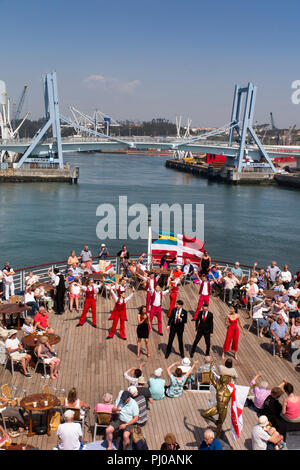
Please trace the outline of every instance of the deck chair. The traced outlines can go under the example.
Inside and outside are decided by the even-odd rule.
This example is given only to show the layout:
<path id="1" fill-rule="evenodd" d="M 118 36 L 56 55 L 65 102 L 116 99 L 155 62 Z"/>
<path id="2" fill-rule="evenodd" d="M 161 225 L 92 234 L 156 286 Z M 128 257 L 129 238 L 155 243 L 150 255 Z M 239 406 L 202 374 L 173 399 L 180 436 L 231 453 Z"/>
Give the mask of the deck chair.
<path id="1" fill-rule="evenodd" d="M 15 364 L 16 365 L 20 367 L 21 367 L 21 360 L 19 359 L 13 359 L 8 352 L 7 350 L 6 353 L 6 359 L 4 367 L 5 368 L 7 367 L 8 363 L 10 363 L 11 369 L 12 377 L 14 377 L 15 368 Z"/>
<path id="2" fill-rule="evenodd" d="M 204 372 L 200 372 L 196 373 L 196 377 L 197 389 L 199 391 L 209 391 L 210 389 L 210 375 L 209 371 L 202 371 Z"/>
<path id="3" fill-rule="evenodd" d="M 109 424 L 111 420 L 111 415 L 113 415 L 109 412 L 94 412 L 95 419 L 94 428 L 93 441 L 96 441 L 97 429 L 99 428 L 103 428 L 101 429 L 105 430 Z"/>
<path id="4" fill-rule="evenodd" d="M 60 394 L 60 396 L 58 396 L 58 400 L 59 399 L 62 406 L 64 406 L 66 396 L 66 392 L 65 389 L 61 388 L 57 388 L 53 386 L 50 387 L 48 384 L 44 384 L 42 388 L 44 393 L 47 394 L 52 394 L 56 395 Z"/>
<path id="5" fill-rule="evenodd" d="M 17 402 L 18 406 L 20 406 L 20 402 L 22 399 L 26 394 L 26 389 L 20 388 L 15 386 L 11 384 L 6 383 L 1 386 L 1 388 L 2 396 L 8 399 L 14 400 Z"/>

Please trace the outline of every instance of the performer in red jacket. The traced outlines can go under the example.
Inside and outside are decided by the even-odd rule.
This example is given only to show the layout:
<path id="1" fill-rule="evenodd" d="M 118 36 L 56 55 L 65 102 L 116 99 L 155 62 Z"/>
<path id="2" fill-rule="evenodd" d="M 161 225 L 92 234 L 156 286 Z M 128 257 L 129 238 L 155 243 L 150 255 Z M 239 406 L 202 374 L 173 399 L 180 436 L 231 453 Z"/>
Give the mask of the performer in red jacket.
<path id="1" fill-rule="evenodd" d="M 83 311 L 78 324 L 76 326 L 78 327 L 83 325 L 85 321 L 86 316 L 89 309 L 91 306 L 92 314 L 93 327 L 96 328 L 96 303 L 95 296 L 98 292 L 99 290 L 98 286 L 94 283 L 93 279 L 89 279 L 88 284 L 87 286 L 81 286 L 81 289 L 85 291 L 86 293 L 85 301 Z"/>
<path id="2" fill-rule="evenodd" d="M 179 277 L 175 278 L 171 273 L 168 283 L 168 284 L 170 295 L 170 309 L 169 307 L 168 317 L 170 317 L 172 311 L 175 307 L 177 298 L 178 286 L 179 283 L 181 279 L 181 277 Z"/>
<path id="3" fill-rule="evenodd" d="M 112 294 L 114 298 L 116 303 L 115 307 L 113 311 L 114 312 L 113 319 L 113 324 L 109 334 L 106 339 L 111 339 L 114 335 L 119 321 L 120 319 L 120 333 L 121 339 L 125 340 L 127 339 L 125 333 L 125 321 L 127 317 L 126 312 L 126 304 L 128 300 L 132 297 L 135 290 L 133 287 L 133 292 L 127 297 L 125 299 L 125 292 L 122 292 L 118 297 L 114 291 L 112 291 Z"/>
<path id="4" fill-rule="evenodd" d="M 201 282 L 199 292 L 200 297 L 199 298 L 197 309 L 192 320 L 192 321 L 196 321 L 199 313 L 202 307 L 203 303 L 209 305 L 210 293 L 210 283 L 208 279 L 207 275 L 203 274 L 200 280 L 198 274 L 197 274 L 199 281 Z"/>
<path id="5" fill-rule="evenodd" d="M 126 281 L 127 278 L 122 278 L 120 281 L 120 283 L 115 285 L 116 286 L 112 286 L 111 290 L 111 294 L 112 294 L 114 290 L 118 298 L 119 297 L 120 297 L 122 293 L 125 293 L 127 288 Z M 117 307 L 117 304 L 115 304 L 115 306 L 109 318 L 109 320 L 113 320 L 114 319 L 114 315 Z M 126 322 L 127 320 L 127 314 L 125 320 Z"/>
<path id="6" fill-rule="evenodd" d="M 146 302 L 147 313 L 149 313 L 149 309 L 151 301 L 151 297 L 152 297 L 157 285 L 158 279 L 159 281 L 160 276 L 158 274 L 155 278 L 155 274 L 153 273 L 151 273 L 147 281 L 146 280 L 146 285 L 145 287 L 147 291 Z"/>
<path id="7" fill-rule="evenodd" d="M 162 337 L 163 334 L 162 329 L 162 316 L 161 312 L 162 300 L 163 295 L 167 294 L 169 291 L 169 289 L 162 291 L 160 286 L 157 285 L 151 297 L 151 301 L 150 304 L 151 308 L 150 313 L 150 320 L 149 331 L 150 331 L 154 315 L 155 316 L 157 316 L 158 322 L 158 329 L 159 333 Z"/>

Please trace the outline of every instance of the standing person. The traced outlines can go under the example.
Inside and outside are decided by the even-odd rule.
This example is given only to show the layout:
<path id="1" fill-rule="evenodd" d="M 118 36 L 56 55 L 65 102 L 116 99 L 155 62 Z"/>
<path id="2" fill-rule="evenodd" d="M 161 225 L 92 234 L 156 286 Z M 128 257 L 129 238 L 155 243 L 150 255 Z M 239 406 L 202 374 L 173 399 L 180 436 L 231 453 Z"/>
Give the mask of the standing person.
<path id="1" fill-rule="evenodd" d="M 120 259 L 121 273 L 121 275 L 122 277 L 124 272 L 127 277 L 128 277 L 128 261 L 130 256 L 128 251 L 126 245 L 123 245 L 121 250 L 117 253 L 117 255 Z"/>
<path id="2" fill-rule="evenodd" d="M 88 271 L 89 269 L 90 271 L 92 264 L 92 254 L 90 250 L 89 249 L 88 245 L 85 245 L 83 250 L 81 251 L 79 259 L 81 259 L 81 263 L 84 264 Z"/>
<path id="3" fill-rule="evenodd" d="M 170 330 L 168 343 L 165 356 L 166 360 L 168 358 L 171 352 L 173 341 L 176 334 L 178 339 L 179 347 L 181 357 L 184 358 L 183 334 L 184 330 L 185 323 L 187 322 L 187 311 L 183 309 L 183 300 L 178 300 L 175 308 L 173 308 L 170 316 L 168 322 L 167 330 L 171 329 Z"/>
<path id="4" fill-rule="evenodd" d="M 150 317 L 148 312 L 147 314 L 147 309 L 144 305 L 140 307 L 138 315 L 137 337 L 138 338 L 137 343 L 137 357 L 140 357 L 141 343 L 142 339 L 144 339 L 146 347 L 147 355 L 148 358 L 152 357 L 151 356 L 149 350 L 149 329 Z"/>
<path id="5" fill-rule="evenodd" d="M 9 262 L 6 262 L 3 271 L 4 282 L 5 294 L 5 300 L 9 300 L 10 295 L 14 297 L 15 289 L 13 277 L 15 274 L 14 270 L 11 268 Z"/>
<path id="6" fill-rule="evenodd" d="M 279 267 L 277 265 L 276 261 L 272 261 L 271 265 L 268 266 L 266 271 L 267 283 L 267 288 L 270 290 L 277 280 L 278 277 L 280 277 L 281 271 Z"/>
<path id="7" fill-rule="evenodd" d="M 71 268 L 73 265 L 74 264 L 78 263 L 78 259 L 74 250 L 72 250 L 70 256 L 68 258 L 67 265 L 68 263 L 68 268 Z"/>
<path id="8" fill-rule="evenodd" d="M 152 297 L 155 290 L 160 276 L 158 274 L 156 277 L 154 273 L 151 273 L 146 283 L 146 289 L 147 293 L 146 298 L 146 304 L 147 312 L 149 312 L 149 309 L 151 301 L 151 297 Z"/>
<path id="9" fill-rule="evenodd" d="M 119 321 L 120 319 L 120 333 L 121 339 L 126 340 L 125 329 L 125 321 L 127 317 L 126 312 L 126 303 L 130 300 L 136 290 L 133 288 L 131 294 L 125 298 L 125 292 L 122 292 L 118 297 L 114 291 L 112 291 L 112 294 L 116 303 L 114 310 L 113 323 L 112 327 L 106 339 L 111 339 L 114 335 Z"/>
<path id="10" fill-rule="evenodd" d="M 280 276 L 279 276 L 282 281 L 283 284 L 285 289 L 288 290 L 290 286 L 292 279 L 292 275 L 288 268 L 288 266 L 286 263 L 283 267 L 283 271 L 281 271 Z"/>
<path id="11" fill-rule="evenodd" d="M 205 340 L 206 346 L 206 351 L 205 356 L 209 356 L 210 348 L 211 336 L 213 336 L 213 315 L 208 309 L 208 305 L 203 303 L 203 308 L 198 317 L 195 324 L 196 336 L 191 350 L 190 357 L 192 358 L 194 355 L 197 346 L 203 335 Z"/>
<path id="12" fill-rule="evenodd" d="M 170 306 L 168 314 L 168 317 L 170 317 L 172 310 L 175 308 L 178 290 L 178 284 L 180 283 L 181 279 L 181 277 L 174 277 L 174 273 L 171 273 L 170 277 L 169 278 L 168 285 L 170 297 Z"/>
<path id="13" fill-rule="evenodd" d="M 98 285 L 94 284 L 93 279 L 89 279 L 88 284 L 87 286 L 81 286 L 81 288 L 86 294 L 84 306 L 83 311 L 78 324 L 76 326 L 78 327 L 83 325 L 89 308 L 91 308 L 92 312 L 92 325 L 95 329 L 96 327 L 96 301 L 95 296 L 98 292 L 99 290 Z"/>
<path id="14" fill-rule="evenodd" d="M 150 330 L 154 316 L 157 316 L 158 322 L 158 329 L 159 335 L 163 336 L 162 327 L 162 315 L 161 311 L 162 301 L 163 295 L 166 295 L 169 291 L 168 289 L 163 291 L 162 291 L 160 286 L 157 285 L 151 299 L 150 321 L 149 330 Z"/>
<path id="15" fill-rule="evenodd" d="M 207 277 L 209 271 L 211 267 L 211 258 L 209 255 L 207 250 L 204 250 L 204 253 L 200 261 L 200 272 L 203 276 L 204 273 Z"/>
<path id="16" fill-rule="evenodd" d="M 167 259 L 170 255 L 169 251 L 168 253 L 167 253 L 161 257 L 160 264 L 160 269 L 163 270 L 168 270 L 170 269 L 170 265 L 175 261 L 176 261 L 176 256 L 171 259 Z M 168 278 L 168 274 L 161 274 L 160 277 L 160 282 L 163 288 L 164 287 L 167 285 Z"/>
<path id="17" fill-rule="evenodd" d="M 72 313 L 74 301 L 75 299 L 76 312 L 79 312 L 79 303 L 81 288 L 81 284 L 79 280 L 80 279 L 76 277 L 72 283 L 69 288 L 70 312 L 71 311 Z"/>
<path id="18" fill-rule="evenodd" d="M 56 313 L 57 315 L 61 315 L 64 311 L 64 303 L 65 289 L 66 291 L 65 284 L 65 280 L 63 275 L 59 270 L 58 268 L 54 268 L 53 273 L 49 267 L 48 274 L 52 281 L 55 288 L 56 288 L 55 293 L 55 305 Z"/>
<path id="19" fill-rule="evenodd" d="M 228 315 L 225 322 L 226 326 L 228 326 L 227 331 L 226 338 L 223 347 L 222 359 L 225 360 L 225 352 L 228 352 L 230 349 L 232 343 L 232 349 L 234 352 L 234 357 L 237 361 L 238 342 L 239 338 L 239 331 L 238 322 L 240 326 L 245 337 L 245 330 L 241 321 L 237 308 L 231 307 Z"/>
<path id="20" fill-rule="evenodd" d="M 106 264 L 106 260 L 109 255 L 109 252 L 105 244 L 103 243 L 101 246 L 99 253 L 99 266 L 100 272 L 105 272 Z"/>
<path id="21" fill-rule="evenodd" d="M 203 303 L 209 305 L 210 296 L 211 290 L 211 286 L 207 276 L 206 274 L 202 275 L 201 280 L 198 275 L 198 278 L 201 283 L 199 291 L 199 299 L 196 311 L 192 320 L 192 321 L 196 321 L 199 313 L 202 307 Z"/>

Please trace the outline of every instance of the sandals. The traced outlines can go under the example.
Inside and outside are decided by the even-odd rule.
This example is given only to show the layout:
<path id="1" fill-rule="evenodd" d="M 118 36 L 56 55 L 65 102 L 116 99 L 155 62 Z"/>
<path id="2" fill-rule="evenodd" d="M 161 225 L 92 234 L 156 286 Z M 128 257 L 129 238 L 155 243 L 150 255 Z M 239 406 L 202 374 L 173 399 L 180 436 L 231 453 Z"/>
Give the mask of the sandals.
<path id="1" fill-rule="evenodd" d="M 151 358 L 151 354 L 148 354 L 147 357 L 150 358 Z"/>

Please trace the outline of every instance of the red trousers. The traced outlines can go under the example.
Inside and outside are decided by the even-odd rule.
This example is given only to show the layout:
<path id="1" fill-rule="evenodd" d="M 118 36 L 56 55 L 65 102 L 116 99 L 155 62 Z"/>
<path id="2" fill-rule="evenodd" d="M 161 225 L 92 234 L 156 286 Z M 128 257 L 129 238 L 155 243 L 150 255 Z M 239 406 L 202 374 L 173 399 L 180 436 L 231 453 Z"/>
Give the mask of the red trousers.
<path id="1" fill-rule="evenodd" d="M 96 300 L 92 298 L 93 299 L 86 299 L 85 302 L 82 314 L 79 321 L 79 324 L 83 325 L 88 311 L 91 306 L 92 314 L 92 320 L 94 325 L 96 325 Z"/>
<path id="2" fill-rule="evenodd" d="M 147 314 L 149 310 L 149 306 L 150 308 L 151 297 L 152 297 L 150 292 L 148 291 L 147 290 L 146 302 Z"/>
<path id="3" fill-rule="evenodd" d="M 168 316 L 169 318 L 173 309 L 174 308 L 175 308 L 177 297 L 177 291 L 175 292 L 170 292 L 169 297 L 170 295 L 170 307 L 169 309 Z"/>
<path id="4" fill-rule="evenodd" d="M 157 316 L 158 322 L 158 330 L 161 335 L 162 333 L 162 319 L 161 306 L 153 306 L 151 307 L 150 316 L 150 321 L 149 330 L 150 330 L 154 316 Z"/>
<path id="5" fill-rule="evenodd" d="M 209 305 L 209 295 L 205 295 L 201 294 L 199 298 L 197 309 L 194 315 L 193 319 L 196 320 L 200 311 L 204 302 L 205 303 L 208 305 Z"/>
<path id="6" fill-rule="evenodd" d="M 115 333 L 119 320 L 120 318 L 120 330 L 119 330 L 121 338 L 126 338 L 125 331 L 125 320 L 124 316 L 119 314 L 117 311 L 114 315 L 113 319 L 113 323 L 112 327 L 108 336 L 111 337 L 113 337 Z M 123 319 L 122 317 L 123 316 Z"/>
<path id="7" fill-rule="evenodd" d="M 227 330 L 227 333 L 223 348 L 223 352 L 227 352 L 231 349 L 233 351 L 237 352 L 238 350 L 239 330 L 239 326 L 235 323 L 231 324 L 230 324 Z M 232 342 L 232 347 L 231 345 Z"/>

